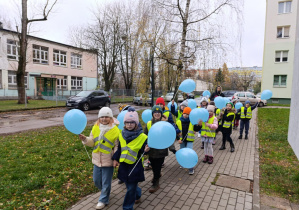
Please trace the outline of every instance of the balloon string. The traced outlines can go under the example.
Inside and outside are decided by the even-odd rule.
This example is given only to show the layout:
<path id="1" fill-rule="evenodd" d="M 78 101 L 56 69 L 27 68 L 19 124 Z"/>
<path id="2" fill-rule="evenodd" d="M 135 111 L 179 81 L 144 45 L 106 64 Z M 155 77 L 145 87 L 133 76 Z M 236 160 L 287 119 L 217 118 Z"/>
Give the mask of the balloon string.
<path id="1" fill-rule="evenodd" d="M 173 100 L 174 100 L 178 91 L 178 89 L 173 98 Z"/>
<path id="2" fill-rule="evenodd" d="M 91 159 L 84 144 L 83 145 L 88 156 L 90 160 L 91 160 Z"/>
<path id="3" fill-rule="evenodd" d="M 144 155 L 145 151 L 144 151 L 140 158 L 139 158 L 137 162 L 131 171 L 128 176 L 130 176 L 133 171 L 141 159 Z"/>

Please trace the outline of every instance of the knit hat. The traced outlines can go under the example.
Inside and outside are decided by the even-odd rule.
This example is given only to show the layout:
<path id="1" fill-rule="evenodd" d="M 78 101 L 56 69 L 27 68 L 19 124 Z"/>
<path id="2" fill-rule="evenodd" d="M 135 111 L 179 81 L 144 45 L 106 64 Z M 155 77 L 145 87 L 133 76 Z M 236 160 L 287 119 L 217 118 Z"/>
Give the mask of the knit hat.
<path id="1" fill-rule="evenodd" d="M 215 110 L 215 106 L 213 105 L 208 105 L 207 108 L 208 111 L 210 111 L 214 112 Z"/>
<path id="2" fill-rule="evenodd" d="M 204 101 L 208 103 L 209 102 L 207 97 L 203 97 L 200 102 L 201 103 Z"/>
<path id="3" fill-rule="evenodd" d="M 99 110 L 98 117 L 98 118 L 102 117 L 107 116 L 112 118 L 113 117 L 112 110 L 108 107 L 103 107 Z"/>
<path id="4" fill-rule="evenodd" d="M 192 111 L 190 107 L 186 107 L 185 109 L 184 107 L 183 114 L 188 114 L 189 115 L 191 111 Z"/>
<path id="5" fill-rule="evenodd" d="M 127 112 L 124 117 L 124 122 L 132 122 L 132 121 L 136 123 L 137 126 L 139 124 L 139 120 L 138 113 L 135 111 L 131 112 L 133 111 L 129 112 Z"/>
<path id="6" fill-rule="evenodd" d="M 135 110 L 135 108 L 133 107 L 129 107 L 128 110 L 128 112 L 134 112 Z"/>
<path id="7" fill-rule="evenodd" d="M 246 102 L 245 100 L 245 105 L 248 104 L 250 104 L 250 101 L 248 99 Z"/>
<path id="8" fill-rule="evenodd" d="M 163 113 L 162 108 L 160 106 L 156 105 L 152 107 L 152 116 L 154 112 L 159 111 L 162 115 Z"/>
<path id="9" fill-rule="evenodd" d="M 156 103 L 156 105 L 160 104 L 164 104 L 162 105 L 165 106 L 165 102 L 163 98 L 162 97 L 158 97 L 160 98 L 157 98 Z"/>
<path id="10" fill-rule="evenodd" d="M 234 106 L 232 102 L 227 102 L 226 105 L 228 104 L 232 104 L 231 105 L 233 109 Z"/>
<path id="11" fill-rule="evenodd" d="M 188 102 L 189 101 L 185 100 L 180 104 L 180 106 L 184 106 L 187 107 L 188 106 Z"/>

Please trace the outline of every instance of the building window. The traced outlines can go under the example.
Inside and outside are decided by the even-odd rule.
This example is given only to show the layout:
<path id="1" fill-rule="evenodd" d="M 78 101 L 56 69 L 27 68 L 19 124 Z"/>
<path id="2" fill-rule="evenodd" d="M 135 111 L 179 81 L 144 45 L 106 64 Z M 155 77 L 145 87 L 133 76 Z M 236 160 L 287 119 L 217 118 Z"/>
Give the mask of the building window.
<path id="1" fill-rule="evenodd" d="M 63 76 L 65 77 L 62 79 L 57 79 L 57 89 L 60 89 L 67 90 L 67 76 Z"/>
<path id="2" fill-rule="evenodd" d="M 280 27 L 277 27 L 277 38 L 288 38 L 289 36 L 290 26 L 284 26 Z"/>
<path id="3" fill-rule="evenodd" d="M 17 89 L 17 80 L 16 71 L 8 71 L 8 89 Z M 26 90 L 28 87 L 28 76 L 26 72 L 24 80 Z"/>
<path id="4" fill-rule="evenodd" d="M 71 68 L 75 68 L 82 69 L 82 55 L 73 53 L 71 55 Z"/>
<path id="5" fill-rule="evenodd" d="M 274 79 L 273 86 L 276 87 L 286 87 L 287 83 L 287 75 L 274 75 Z"/>
<path id="6" fill-rule="evenodd" d="M 82 77 L 71 77 L 71 89 L 74 90 L 82 90 Z"/>
<path id="7" fill-rule="evenodd" d="M 279 2 L 278 5 L 278 13 L 281 14 L 286 13 L 290 13 L 291 11 L 291 3 L 293 2 L 289 1 L 285 1 L 283 2 Z"/>
<path id="8" fill-rule="evenodd" d="M 48 64 L 48 47 L 39 46 L 37 45 L 33 45 L 33 62 L 35 63 Z"/>
<path id="9" fill-rule="evenodd" d="M 62 66 L 66 67 L 66 62 L 67 58 L 66 53 L 65 51 L 55 50 L 53 52 L 53 64 L 58 66 Z"/>
<path id="10" fill-rule="evenodd" d="M 19 43 L 18 41 L 10 40 L 8 38 L 7 43 L 7 58 L 9 59 L 18 60 L 19 54 Z"/>
<path id="11" fill-rule="evenodd" d="M 287 62 L 288 60 L 288 51 L 276 51 L 275 54 L 275 62 Z"/>

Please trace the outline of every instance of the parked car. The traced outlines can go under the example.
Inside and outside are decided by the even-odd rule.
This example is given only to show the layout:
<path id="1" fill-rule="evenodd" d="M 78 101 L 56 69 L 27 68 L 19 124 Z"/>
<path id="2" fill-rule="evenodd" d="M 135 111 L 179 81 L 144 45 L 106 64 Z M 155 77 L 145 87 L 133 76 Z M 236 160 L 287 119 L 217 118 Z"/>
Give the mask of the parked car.
<path id="1" fill-rule="evenodd" d="M 133 99 L 133 104 L 137 104 L 138 106 L 143 105 L 147 105 L 151 106 L 151 94 L 147 94 L 147 96 L 145 100 L 145 95 L 140 94 L 136 94 Z"/>
<path id="2" fill-rule="evenodd" d="M 260 92 L 256 94 L 257 99 L 258 98 L 261 98 L 261 92 Z"/>
<path id="3" fill-rule="evenodd" d="M 235 93 L 240 91 L 234 90 L 226 90 L 228 91 L 223 91 L 224 96 L 231 100 Z"/>
<path id="4" fill-rule="evenodd" d="M 233 97 L 234 98 L 238 98 L 240 102 L 244 104 L 245 102 L 245 101 L 249 100 L 250 101 L 250 105 L 254 105 L 258 100 L 259 98 L 254 95 L 253 93 L 249 92 L 236 92 Z M 259 104 L 260 107 L 267 105 L 267 100 L 261 100 L 261 102 Z"/>
<path id="5" fill-rule="evenodd" d="M 163 95 L 162 97 L 163 97 L 165 101 L 171 101 L 173 99 L 174 95 L 174 94 L 172 91 L 171 93 L 167 93 L 165 96 L 165 99 Z M 179 93 L 177 94 L 178 98 L 178 102 L 180 102 L 184 101 L 183 95 Z"/>
<path id="6" fill-rule="evenodd" d="M 195 97 L 193 93 L 188 93 L 188 94 L 187 98 L 190 99 L 194 99 L 194 97 Z"/>
<path id="7" fill-rule="evenodd" d="M 66 107 L 69 108 L 75 108 L 80 109 L 86 111 L 90 109 L 90 108 L 103 107 L 103 106 L 110 107 L 111 102 L 111 98 L 108 94 L 108 93 L 103 90 L 91 90 L 89 91 L 82 91 L 75 96 L 72 96 L 67 99 L 66 103 Z"/>

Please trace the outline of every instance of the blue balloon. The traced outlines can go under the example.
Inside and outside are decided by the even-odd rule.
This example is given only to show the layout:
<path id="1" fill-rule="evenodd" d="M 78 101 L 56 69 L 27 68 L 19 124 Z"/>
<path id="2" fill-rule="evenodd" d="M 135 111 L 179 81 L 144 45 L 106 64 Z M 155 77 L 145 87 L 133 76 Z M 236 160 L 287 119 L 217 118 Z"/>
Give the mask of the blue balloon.
<path id="1" fill-rule="evenodd" d="M 239 102 L 235 104 L 235 108 L 237 109 L 241 109 L 239 108 L 243 107 L 243 104 L 240 102 Z"/>
<path id="2" fill-rule="evenodd" d="M 191 124 L 196 125 L 194 124 L 198 124 L 198 121 L 201 120 L 204 122 L 208 121 L 209 117 L 209 113 L 208 113 L 207 109 L 201 108 L 196 108 L 191 111 L 189 116 Z"/>
<path id="3" fill-rule="evenodd" d="M 226 105 L 229 101 L 230 102 L 231 101 L 227 98 L 225 96 L 223 99 Z"/>
<path id="4" fill-rule="evenodd" d="M 174 142 L 176 138 L 176 132 L 174 126 L 169 123 L 170 122 L 161 121 L 156 123 L 150 128 L 148 135 L 148 146 L 151 148 L 160 149 L 164 149 L 170 147 Z"/>
<path id="5" fill-rule="evenodd" d="M 196 152 L 192 149 L 188 148 L 182 148 L 176 152 L 176 158 L 179 164 L 184 168 L 193 168 L 198 162 L 198 156 Z"/>
<path id="6" fill-rule="evenodd" d="M 144 123 L 146 123 L 152 119 L 152 110 L 148 109 L 147 109 L 143 111 L 142 114 L 142 119 Z"/>
<path id="7" fill-rule="evenodd" d="M 225 107 L 226 105 L 225 101 L 224 101 L 223 97 L 219 96 L 214 99 L 215 105 L 217 108 L 221 109 Z"/>
<path id="8" fill-rule="evenodd" d="M 180 83 L 179 90 L 181 90 L 182 92 L 189 93 L 190 93 L 195 90 L 196 85 L 194 81 L 195 80 L 189 79 L 184 80 L 181 84 Z"/>
<path id="9" fill-rule="evenodd" d="M 203 97 L 208 97 L 208 99 L 211 95 L 210 91 L 206 90 L 203 92 Z"/>
<path id="10" fill-rule="evenodd" d="M 273 95 L 272 91 L 270 90 L 264 90 L 261 95 L 261 99 L 263 100 L 267 100 L 271 98 Z"/>
<path id="11" fill-rule="evenodd" d="M 188 99 L 188 108 L 189 106 L 192 110 L 196 108 L 197 106 L 197 104 L 195 100 L 193 99 Z"/>
<path id="12" fill-rule="evenodd" d="M 167 106 L 169 109 L 170 111 L 171 109 L 172 102 L 169 102 Z M 177 104 L 178 103 L 174 102 L 175 110 L 177 109 Z"/>
<path id="13" fill-rule="evenodd" d="M 63 121 L 66 128 L 66 129 L 75 134 L 81 134 L 85 128 L 87 124 L 87 119 L 85 113 L 78 109 L 71 109 L 73 110 L 69 110 L 64 116 Z"/>
<path id="14" fill-rule="evenodd" d="M 127 110 L 123 111 L 117 116 L 117 119 L 119 122 L 118 128 L 121 130 L 123 129 L 124 125 L 124 118 L 125 114 L 129 111 Z"/>

